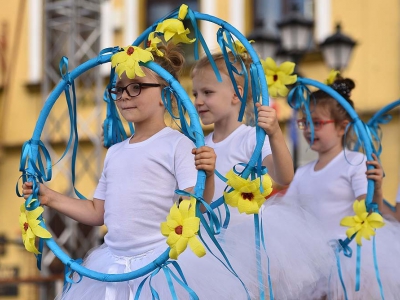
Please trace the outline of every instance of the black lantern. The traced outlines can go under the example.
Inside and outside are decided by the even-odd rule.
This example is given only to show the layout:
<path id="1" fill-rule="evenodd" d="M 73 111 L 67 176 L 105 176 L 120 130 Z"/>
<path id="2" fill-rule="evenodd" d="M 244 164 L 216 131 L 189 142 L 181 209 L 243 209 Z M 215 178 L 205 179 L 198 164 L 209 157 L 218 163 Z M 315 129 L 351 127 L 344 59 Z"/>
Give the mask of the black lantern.
<path id="1" fill-rule="evenodd" d="M 346 68 L 350 58 L 353 49 L 356 43 L 353 39 L 341 33 L 341 25 L 337 24 L 335 33 L 327 38 L 319 45 L 324 57 L 324 59 L 329 67 L 336 70 L 340 71 Z"/>
<path id="2" fill-rule="evenodd" d="M 281 45 L 282 49 L 287 51 L 295 57 L 302 56 L 308 49 L 312 41 L 313 33 L 313 28 L 314 24 L 313 20 L 305 18 L 299 11 L 297 5 L 294 5 L 291 12 L 281 21 L 277 23 L 277 27 L 280 29 L 281 41 Z"/>
<path id="3" fill-rule="evenodd" d="M 254 30 L 248 35 L 247 40 L 254 40 L 254 43 L 251 44 L 256 52 L 257 52 L 261 59 L 265 59 L 268 57 L 272 57 L 276 54 L 280 41 L 279 37 L 266 28 L 265 28 L 262 20 L 256 21 L 256 26 Z"/>

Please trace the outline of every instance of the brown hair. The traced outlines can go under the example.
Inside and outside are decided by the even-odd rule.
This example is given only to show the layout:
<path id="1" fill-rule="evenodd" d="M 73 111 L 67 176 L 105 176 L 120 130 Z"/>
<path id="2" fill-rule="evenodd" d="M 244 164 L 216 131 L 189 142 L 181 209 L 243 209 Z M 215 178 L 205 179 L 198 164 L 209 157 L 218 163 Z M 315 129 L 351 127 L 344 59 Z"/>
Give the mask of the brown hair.
<path id="1" fill-rule="evenodd" d="M 228 57 L 230 62 L 233 62 L 234 67 L 241 73 L 244 71 L 249 73 L 249 67 L 252 62 L 250 56 L 246 53 L 239 55 L 235 56 L 232 52 L 228 52 Z M 246 100 L 246 105 L 244 119 L 245 123 L 249 125 L 254 125 L 254 112 L 252 104 L 253 104 L 251 86 L 250 82 L 248 82 L 248 90 Z M 226 66 L 225 58 L 222 52 L 217 52 L 211 55 L 219 71 L 228 76 L 229 76 L 228 70 Z M 208 66 L 212 66 L 207 56 L 204 56 L 196 62 L 192 69 L 191 75 L 193 79 L 194 73 L 195 73 Z M 245 80 L 243 76 L 234 73 L 234 77 L 237 85 L 244 88 Z M 238 60 L 242 60 L 245 66 L 246 70 L 242 70 L 242 64 Z"/>
<path id="2" fill-rule="evenodd" d="M 181 48 L 180 48 L 172 43 L 165 43 L 167 44 L 162 44 L 157 47 L 165 56 L 158 56 L 155 54 L 153 54 L 155 62 L 167 71 L 179 82 L 179 77 L 182 71 L 185 61 Z M 159 83 L 165 86 L 168 85 L 166 81 L 157 75 L 159 79 Z"/>
<path id="3" fill-rule="evenodd" d="M 336 126 L 346 120 L 350 122 L 352 121 L 352 118 L 342 105 L 335 99 L 327 93 L 321 90 L 316 91 L 311 93 L 310 98 L 310 102 L 316 104 L 314 105 L 325 109 L 329 112 L 331 117 L 335 122 Z M 354 102 L 350 99 L 351 91 L 355 88 L 355 84 L 353 80 L 349 78 L 345 78 L 338 76 L 334 82 L 330 86 L 342 96 L 349 103 L 352 108 L 354 108 Z M 348 130 L 350 131 L 345 135 L 346 139 L 345 141 L 344 138 L 342 144 L 352 148 L 351 144 L 357 140 L 356 136 L 352 130 Z"/>
<path id="4" fill-rule="evenodd" d="M 310 94 L 310 102 L 323 107 L 327 109 L 330 113 L 332 118 L 335 122 L 337 124 L 345 120 L 351 121 L 351 117 L 341 104 L 331 96 L 322 90 L 318 90 Z M 354 108 L 354 102 L 350 98 L 351 94 L 351 90 L 355 89 L 355 84 L 353 80 L 349 78 L 336 77 L 338 78 L 330 86 L 342 96 L 343 96 L 348 103 Z"/>

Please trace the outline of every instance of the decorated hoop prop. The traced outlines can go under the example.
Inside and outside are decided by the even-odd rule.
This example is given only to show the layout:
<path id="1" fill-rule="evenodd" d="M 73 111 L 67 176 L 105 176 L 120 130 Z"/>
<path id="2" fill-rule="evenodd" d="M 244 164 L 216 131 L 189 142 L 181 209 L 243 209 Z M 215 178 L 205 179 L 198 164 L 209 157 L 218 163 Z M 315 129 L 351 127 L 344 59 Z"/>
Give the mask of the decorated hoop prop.
<path id="1" fill-rule="evenodd" d="M 353 130 L 357 136 L 359 147 L 363 146 L 367 160 L 373 160 L 372 153 L 376 152 L 373 146 L 372 139 L 367 126 L 361 120 L 353 108 L 346 100 L 346 99 L 331 87 L 314 80 L 306 78 L 298 78 L 296 86 L 290 91 L 288 98 L 288 102 L 291 107 L 296 110 L 303 109 L 306 119 L 311 131 L 311 141 L 313 141 L 313 124 L 309 107 L 313 100 L 310 96 L 310 91 L 307 86 L 313 86 L 325 92 L 337 101 L 348 113 L 352 120 Z M 377 205 L 372 202 L 374 191 L 374 181 L 368 178 L 368 183 L 366 199 L 362 201 L 356 201 L 354 205 L 355 211 L 372 212 L 373 217 L 376 218 L 376 223 L 379 223 L 381 218 Z M 338 271 L 340 279 L 345 295 L 345 299 L 348 300 L 344 282 L 342 278 L 339 252 L 343 252 L 346 257 L 352 257 L 352 250 L 349 245 L 356 236 L 356 231 L 351 237 L 344 240 L 338 240 L 339 245 L 337 245 L 335 250 L 337 261 Z M 357 292 L 360 288 L 360 266 L 361 262 L 360 251 L 360 245 L 357 243 L 356 288 Z M 382 295 L 383 291 L 379 273 L 378 265 L 375 254 L 375 242 L 373 242 L 374 263 L 376 276 Z M 370 124 L 377 122 L 378 117 L 372 119 Z M 373 168 L 373 166 L 367 165 L 368 170 Z M 382 222 L 377 228 L 383 226 Z M 390 107 L 396 106 L 393 103 Z M 357 240 L 361 237 L 357 235 Z M 387 111 L 385 108 L 382 113 Z"/>
<path id="2" fill-rule="evenodd" d="M 74 83 L 74 79 L 90 69 L 110 61 L 112 55 L 120 51 L 119 47 L 103 49 L 97 57 L 89 60 L 70 72 L 68 70 L 68 59 L 64 57 L 60 64 L 60 71 L 62 78 L 47 99 L 41 111 L 31 139 L 23 144 L 20 167 L 23 181 L 33 181 L 33 194 L 25 202 L 24 206 L 27 211 L 33 211 L 41 204 L 37 201 L 39 192 L 39 183 L 51 180 L 52 165 L 50 156 L 43 143 L 40 139 L 47 118 L 53 106 L 62 93 L 65 92 L 67 100 L 71 123 L 71 135 L 65 153 L 73 143 L 73 160 L 72 180 L 74 184 L 75 173 L 74 165 L 77 147 L 76 110 Z M 196 60 L 198 56 L 198 42 L 200 42 L 207 55 L 210 57 L 210 52 L 197 26 L 197 21 L 201 20 L 215 23 L 221 27 L 218 34 L 219 42 L 222 47 L 234 48 L 232 35 L 239 40 L 246 49 L 253 61 L 251 68 L 251 82 L 254 92 L 254 102 L 260 102 L 264 105 L 268 105 L 268 88 L 262 65 L 255 51 L 245 37 L 231 25 L 224 21 L 212 16 L 194 12 L 189 9 L 184 19 L 189 19 L 194 28 L 194 32 L 196 40 L 194 49 Z M 52 237 L 39 240 L 38 268 L 40 269 L 41 253 L 44 241 L 49 248 L 72 272 L 76 272 L 81 276 L 85 276 L 99 281 L 112 282 L 126 281 L 146 275 L 166 265 L 169 258 L 169 248 L 151 263 L 144 267 L 135 271 L 121 274 L 105 274 L 88 269 L 80 264 L 79 260 L 74 260 L 59 247 Z M 204 137 L 197 113 L 190 99 L 179 83 L 165 70 L 152 61 L 140 64 L 159 74 L 169 85 L 169 92 L 179 98 L 190 119 L 190 126 L 181 129 L 195 142 L 197 147 L 204 145 Z M 108 100 L 107 117 L 112 116 L 106 119 L 104 137 L 108 146 L 126 137 L 124 129 L 115 113 L 115 104 Z M 257 127 L 257 144 L 251 159 L 240 176 L 246 178 L 253 172 L 260 159 L 260 155 L 266 132 Z M 142 33 L 132 45 L 138 45 L 147 40 L 150 34 L 156 30 L 158 25 L 169 19 L 182 19 L 177 9 L 168 16 L 158 21 Z M 199 170 L 194 195 L 197 200 L 201 199 L 204 190 L 205 180 L 205 172 Z M 214 230 L 207 230 L 211 237 L 219 231 L 219 225 L 216 220 L 212 227 L 216 226 Z M 37 220 L 42 228 L 46 230 L 46 225 L 40 214 Z M 109 87 L 114 83 L 115 77 L 114 70 L 112 70 Z M 221 79 L 215 63 L 211 62 L 217 77 Z M 76 189 L 74 189 L 79 198 L 85 198 Z M 235 274 L 228 261 L 228 268 Z M 233 71 L 231 67 L 230 74 L 233 81 Z M 74 94 L 71 101 L 70 88 Z M 197 212 L 199 207 L 201 201 L 197 201 Z M 19 192 L 17 187 L 17 195 L 22 196 Z M 208 207 L 210 214 L 213 208 Z M 223 203 L 215 203 L 214 207 Z M 41 160 L 45 157 L 45 163 Z M 75 136 L 75 143 L 72 142 Z"/>
<path id="3" fill-rule="evenodd" d="M 23 159 L 20 166 L 26 166 L 26 169 L 22 169 L 24 180 L 33 181 L 42 178 L 50 181 L 51 177 L 43 176 L 43 172 L 37 167 L 35 162 L 39 161 L 39 151 L 45 149 L 40 139 L 41 134 L 46 120 L 53 105 L 64 90 L 70 85 L 73 80 L 86 71 L 98 65 L 109 61 L 112 54 L 118 50 L 118 48 L 110 49 L 111 54 L 104 54 L 94 59 L 88 61 L 69 73 L 67 72 L 48 98 L 41 112 L 32 137 L 29 141 L 24 144 L 23 151 Z M 125 281 L 145 275 L 154 270 L 164 263 L 169 259 L 168 253 L 168 249 L 157 259 L 151 264 L 136 271 L 123 274 L 104 274 L 89 270 L 70 258 L 57 244 L 52 237 L 45 240 L 48 247 L 62 262 L 73 270 L 84 276 L 94 279 L 104 281 Z M 190 99 L 182 87 L 174 77 L 154 62 L 149 62 L 143 65 L 155 72 L 168 82 L 187 110 L 191 121 L 191 127 L 195 133 L 196 139 L 195 143 L 197 147 L 204 145 L 204 138 L 201 126 L 197 117 L 197 113 Z M 205 181 L 205 175 L 204 171 L 199 171 L 195 188 L 195 196 L 202 197 Z M 38 201 L 32 202 L 32 199 L 37 199 L 38 190 L 38 186 L 35 184 L 33 196 L 26 200 L 25 205 L 27 210 L 31 210 L 39 206 Z M 51 166 L 47 160 L 47 168 L 48 174 L 51 170 Z M 46 229 L 46 226 L 42 219 L 40 225 Z"/>

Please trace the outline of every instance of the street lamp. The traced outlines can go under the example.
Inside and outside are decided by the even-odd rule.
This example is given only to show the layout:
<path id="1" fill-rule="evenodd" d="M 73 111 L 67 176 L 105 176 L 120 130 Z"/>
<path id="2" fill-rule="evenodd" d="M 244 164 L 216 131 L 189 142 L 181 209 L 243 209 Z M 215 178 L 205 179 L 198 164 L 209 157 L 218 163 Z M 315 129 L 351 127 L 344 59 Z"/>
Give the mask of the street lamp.
<path id="1" fill-rule="evenodd" d="M 265 29 L 263 20 L 258 20 L 255 25 L 255 29 L 248 35 L 247 40 L 254 40 L 254 43 L 252 45 L 254 49 L 263 60 L 267 57 L 274 57 L 280 44 L 280 40 L 278 36 L 266 28 Z"/>
<path id="2" fill-rule="evenodd" d="M 292 10 L 282 21 L 276 23 L 279 29 L 281 34 L 281 52 L 289 55 L 292 57 L 293 61 L 297 65 L 301 58 L 309 48 L 312 42 L 314 22 L 310 19 L 305 18 L 299 11 L 297 5 L 293 5 Z"/>
<path id="3" fill-rule="evenodd" d="M 295 3 L 292 7 L 292 11 L 281 21 L 276 23 L 281 33 L 281 46 L 277 55 L 277 60 L 282 61 L 288 60 L 295 62 L 295 68 L 294 72 L 299 75 L 298 68 L 298 64 L 311 45 L 313 36 L 313 30 L 314 24 L 313 20 L 305 18 L 299 11 L 298 7 Z M 297 111 L 294 109 L 289 123 L 289 132 L 291 136 L 292 146 L 292 154 L 295 171 L 298 163 L 298 151 L 297 151 L 299 140 L 298 142 L 297 121 Z"/>
<path id="4" fill-rule="evenodd" d="M 341 33 L 341 25 L 337 23 L 336 28 L 336 32 L 332 35 L 326 38 L 319 46 L 322 52 L 325 61 L 330 68 L 336 70 L 341 71 L 346 68 L 350 58 L 353 49 L 356 43 L 353 39 Z"/>

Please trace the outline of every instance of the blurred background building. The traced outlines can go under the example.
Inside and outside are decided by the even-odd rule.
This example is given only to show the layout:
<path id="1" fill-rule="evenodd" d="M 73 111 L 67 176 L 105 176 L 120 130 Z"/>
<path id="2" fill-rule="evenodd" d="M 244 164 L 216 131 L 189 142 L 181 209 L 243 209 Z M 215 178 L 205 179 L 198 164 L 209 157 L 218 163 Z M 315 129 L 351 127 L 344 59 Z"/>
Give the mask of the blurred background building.
<path id="1" fill-rule="evenodd" d="M 0 234 L 0 299 L 53 299 L 55 293 L 62 288 L 63 266 L 50 251 L 44 251 L 41 272 L 36 269 L 36 259 L 22 247 L 21 233 L 18 221 L 19 207 L 24 201 L 16 196 L 15 187 L 21 185 L 19 166 L 22 144 L 31 137 L 44 102 L 61 77 L 59 63 L 63 56 L 68 57 L 68 70 L 72 70 L 84 62 L 97 56 L 102 48 L 129 45 L 152 23 L 184 3 L 193 10 L 216 16 L 227 21 L 248 37 L 257 40 L 256 45 L 264 45 L 257 50 L 261 56 L 273 56 L 276 61 L 291 60 L 297 62 L 296 72 L 302 76 L 320 81 L 326 79 L 331 68 L 340 68 L 343 76 L 352 78 L 357 85 L 351 97 L 362 120 L 368 120 L 376 111 L 399 98 L 400 92 L 400 1 L 388 0 L 384 3 L 372 0 L 216 0 L 189 0 L 185 2 L 174 0 L 19 0 L 12 1 L 0 0 Z M 42 139 L 53 158 L 53 178 L 49 185 L 60 192 L 75 195 L 75 188 L 85 196 L 91 198 L 101 171 L 105 150 L 100 143 L 100 129 L 105 116 L 105 106 L 102 97 L 110 66 L 106 64 L 79 77 L 76 81 L 79 139 L 79 150 L 73 187 L 71 169 L 71 152 L 60 161 L 69 138 L 69 116 L 64 97 L 60 97 L 48 118 Z M 46 221 L 59 244 L 74 258 L 83 257 L 88 250 L 100 242 L 105 229 L 84 226 L 46 209 Z M 385 172 L 384 195 L 389 202 L 394 203 L 400 176 L 400 109 L 392 110 L 393 121 L 382 126 L 383 138 L 382 162 Z M 301 165 L 313 158 L 298 131 L 291 129 L 292 111 L 282 97 L 271 102 L 277 110 L 297 165 Z M 216 48 L 215 34 L 217 26 L 200 21 L 200 28 L 211 49 Z M 326 56 L 340 52 L 331 51 L 324 52 L 331 44 L 344 47 L 345 57 Z M 187 73 L 181 83 L 191 96 L 190 78 Z M 186 54 L 189 62 L 193 62 L 193 53 L 188 49 Z M 291 29 L 298 30 L 294 36 L 289 33 Z"/>

